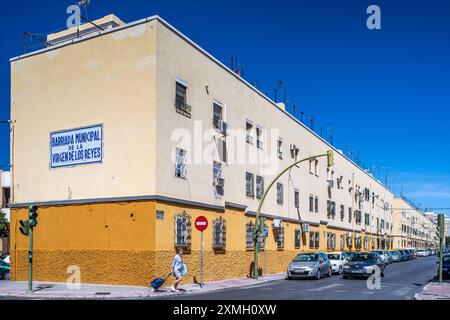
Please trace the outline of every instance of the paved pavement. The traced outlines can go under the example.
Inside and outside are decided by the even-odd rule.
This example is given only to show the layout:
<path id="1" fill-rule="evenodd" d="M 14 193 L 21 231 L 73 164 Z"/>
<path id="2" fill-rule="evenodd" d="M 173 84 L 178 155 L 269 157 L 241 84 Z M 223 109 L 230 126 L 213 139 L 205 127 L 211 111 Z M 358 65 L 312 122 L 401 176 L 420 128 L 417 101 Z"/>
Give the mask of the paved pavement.
<path id="1" fill-rule="evenodd" d="M 446 279 L 440 284 L 437 282 L 432 282 L 427 285 L 422 292 L 415 294 L 414 298 L 417 300 L 450 300 L 450 280 Z"/>
<path id="2" fill-rule="evenodd" d="M 285 273 L 280 274 L 268 275 L 255 280 L 250 278 L 243 278 L 209 282 L 202 287 L 196 284 L 184 285 L 179 286 L 185 291 L 178 293 L 172 293 L 169 287 L 163 287 L 155 292 L 149 287 L 128 286 L 106 285 L 81 284 L 79 289 L 70 289 L 65 283 L 43 282 L 34 282 L 33 293 L 27 293 L 27 282 L 17 281 L 0 281 L 0 300 L 31 299 L 142 299 L 157 298 L 167 296 L 177 297 L 180 296 L 186 296 L 197 293 L 203 293 L 230 288 L 257 285 L 263 284 L 269 281 L 279 280 L 285 278 Z"/>
<path id="3" fill-rule="evenodd" d="M 246 287 L 226 289 L 208 293 L 209 294 L 196 293 L 174 297 L 166 296 L 159 299 L 184 299 L 207 300 L 220 300 L 224 299 L 233 300 L 337 300 L 409 300 L 414 299 L 414 295 L 422 290 L 425 285 L 435 277 L 437 269 L 436 256 L 431 256 L 405 262 L 392 264 L 386 267 L 386 276 L 381 278 L 381 289 L 368 289 L 366 280 L 362 279 L 342 279 L 339 275 L 334 275 L 330 278 L 323 278 L 319 280 L 311 280 L 307 279 L 295 280 L 289 280 L 283 279 Z"/>
<path id="4" fill-rule="evenodd" d="M 168 287 L 162 288 L 156 292 L 152 292 L 149 287 L 111 286 L 82 284 L 79 290 L 70 290 L 65 283 L 51 283 L 35 282 L 35 291 L 31 294 L 26 292 L 27 282 L 0 281 L 0 299 L 149 299 L 182 300 L 186 299 L 199 300 L 303 300 L 328 300 L 374 300 L 378 299 L 389 300 L 400 300 L 417 298 L 422 289 L 435 277 L 437 268 L 437 257 L 433 256 L 387 266 L 385 277 L 381 278 L 381 289 L 368 289 L 366 280 L 360 279 L 343 279 L 337 275 L 319 280 L 286 280 L 285 273 L 262 277 L 257 280 L 246 278 L 209 282 L 202 288 L 194 284 L 180 286 L 186 291 L 182 293 L 171 293 Z M 430 283 L 428 290 L 427 298 L 438 298 L 435 294 L 437 289 Z"/>

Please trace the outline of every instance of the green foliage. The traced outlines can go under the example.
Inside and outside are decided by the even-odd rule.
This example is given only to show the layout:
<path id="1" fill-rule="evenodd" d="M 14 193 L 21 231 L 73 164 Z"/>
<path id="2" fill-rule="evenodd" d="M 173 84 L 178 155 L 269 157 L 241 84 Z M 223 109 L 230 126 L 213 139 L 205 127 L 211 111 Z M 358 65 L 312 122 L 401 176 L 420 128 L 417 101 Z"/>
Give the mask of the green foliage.
<path id="1" fill-rule="evenodd" d="M 10 225 L 6 218 L 6 214 L 2 211 L 0 209 L 0 237 L 9 237 L 10 227 Z"/>

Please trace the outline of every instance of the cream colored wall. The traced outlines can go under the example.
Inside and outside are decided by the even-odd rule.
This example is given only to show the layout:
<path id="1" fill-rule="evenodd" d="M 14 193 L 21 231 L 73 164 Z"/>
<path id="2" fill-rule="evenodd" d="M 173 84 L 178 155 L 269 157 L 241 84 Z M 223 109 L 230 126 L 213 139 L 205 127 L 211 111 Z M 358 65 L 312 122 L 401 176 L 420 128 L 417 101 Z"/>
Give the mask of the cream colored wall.
<path id="1" fill-rule="evenodd" d="M 300 149 L 299 158 L 325 153 L 330 147 L 305 128 L 292 120 L 288 116 L 241 81 L 170 30 L 163 23 L 158 23 L 158 61 L 157 74 L 158 82 L 157 143 L 158 156 L 157 161 L 157 182 L 156 190 L 158 194 L 219 205 L 227 201 L 246 205 L 252 211 L 256 211 L 258 200 L 245 197 L 245 171 L 265 175 L 265 187 L 267 187 L 273 175 L 266 174 L 259 164 L 222 164 L 225 181 L 225 195 L 221 200 L 214 197 L 212 182 L 212 164 L 188 164 L 188 178 L 185 180 L 174 177 L 174 166 L 170 158 L 172 149 L 179 143 L 171 140 L 171 134 L 180 128 L 184 128 L 192 134 L 194 130 L 195 121 L 200 121 L 204 131 L 212 128 L 212 105 L 214 100 L 218 100 L 225 105 L 226 113 L 225 118 L 232 129 L 245 129 L 246 119 L 252 120 L 255 128 L 259 124 L 265 129 L 279 129 L 279 136 L 283 138 L 283 151 L 284 157 L 279 164 L 278 171 L 292 163 L 288 146 L 294 142 Z M 370 213 L 374 218 L 378 217 L 391 223 L 391 213 L 380 208 L 382 199 L 392 204 L 393 198 L 392 193 L 341 155 L 335 151 L 335 177 L 344 176 L 344 190 L 332 189 L 331 196 L 336 203 L 336 219 L 330 221 L 330 225 L 359 230 L 364 228 L 364 213 Z M 319 177 L 310 175 L 308 163 L 302 164 L 299 169 L 291 170 L 291 180 L 286 173 L 279 181 L 284 184 L 284 205 L 277 205 L 275 188 L 268 195 L 262 210 L 266 213 L 291 218 L 317 222 L 327 220 L 326 205 L 328 199 L 326 183 L 326 159 L 320 159 Z M 354 207 L 352 195 L 347 188 L 349 179 L 363 188 L 367 187 L 380 196 L 373 208 L 369 202 L 363 202 L 361 227 L 348 223 L 348 206 Z M 181 79 L 188 84 L 188 104 L 192 106 L 192 119 L 176 114 L 174 104 L 176 79 Z M 309 213 L 309 194 L 319 195 L 319 213 Z M 301 200 L 299 213 L 294 207 L 294 187 L 300 190 Z M 345 204 L 345 220 L 341 222 L 339 216 L 340 204 Z M 245 144 L 249 151 L 257 146 Z M 266 139 L 265 144 L 265 151 L 269 145 Z M 367 229 L 375 232 L 375 226 Z M 209 93 L 204 88 L 207 84 Z M 204 144 L 212 143 L 212 139 Z"/>
<path id="2" fill-rule="evenodd" d="M 14 122 L 14 133 L 12 137 L 14 203 L 91 198 L 136 196 L 154 193 L 155 177 L 154 157 L 155 153 L 155 139 L 156 67 L 155 48 L 156 42 L 155 21 L 122 30 L 11 62 L 11 118 Z M 55 169 L 49 169 L 49 136 L 52 131 L 75 128 L 103 123 L 104 138 L 103 163 Z"/>

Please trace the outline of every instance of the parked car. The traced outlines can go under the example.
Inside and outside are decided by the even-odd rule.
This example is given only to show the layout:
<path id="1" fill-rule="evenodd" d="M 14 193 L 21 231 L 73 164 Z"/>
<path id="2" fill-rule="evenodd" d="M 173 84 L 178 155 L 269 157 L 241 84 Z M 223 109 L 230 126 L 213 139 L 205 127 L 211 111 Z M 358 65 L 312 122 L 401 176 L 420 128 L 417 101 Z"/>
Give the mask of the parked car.
<path id="1" fill-rule="evenodd" d="M 6 262 L 5 261 L 0 259 L 0 275 L 2 280 L 10 280 L 10 264 Z"/>
<path id="2" fill-rule="evenodd" d="M 371 252 L 369 253 L 358 253 L 353 255 L 348 262 L 344 265 L 343 272 L 343 278 L 346 279 L 350 277 L 368 277 L 375 273 L 375 269 L 376 267 L 380 268 L 380 272 L 381 276 L 385 276 L 385 264 L 382 260 L 379 254 Z"/>
<path id="3" fill-rule="evenodd" d="M 1 257 L 2 260 L 9 264 L 10 264 L 10 257 L 9 253 L 4 255 Z"/>
<path id="4" fill-rule="evenodd" d="M 400 261 L 403 262 L 408 260 L 408 256 L 405 250 L 399 250 L 400 255 L 401 253 L 401 257 Z"/>
<path id="5" fill-rule="evenodd" d="M 311 278 L 320 279 L 322 275 L 326 275 L 331 278 L 332 270 L 330 261 L 324 252 L 315 252 L 313 253 L 302 253 L 296 256 L 290 264 L 289 264 L 287 272 L 287 279 L 300 278 Z"/>
<path id="6" fill-rule="evenodd" d="M 343 252 L 329 252 L 331 253 L 326 253 L 327 256 L 330 261 L 333 274 L 334 273 L 338 273 L 336 274 L 342 275 L 343 271 L 343 268 L 344 264 L 348 262 L 349 256 L 347 253 Z"/>
<path id="7" fill-rule="evenodd" d="M 387 251 L 383 251 L 387 254 L 389 263 L 387 264 L 390 264 L 394 262 L 393 259 L 393 257 L 391 251 L 389 251 L 385 250 Z"/>
<path id="8" fill-rule="evenodd" d="M 417 252 L 417 256 L 420 257 L 425 257 L 429 255 L 429 252 L 426 250 L 418 250 Z"/>
<path id="9" fill-rule="evenodd" d="M 369 252 L 373 253 L 377 253 L 385 264 L 389 264 L 389 258 L 385 251 L 381 250 L 373 250 Z"/>
<path id="10" fill-rule="evenodd" d="M 399 251 L 395 250 L 390 252 L 391 256 L 392 256 L 393 262 L 400 262 L 401 260 L 401 253 Z"/>

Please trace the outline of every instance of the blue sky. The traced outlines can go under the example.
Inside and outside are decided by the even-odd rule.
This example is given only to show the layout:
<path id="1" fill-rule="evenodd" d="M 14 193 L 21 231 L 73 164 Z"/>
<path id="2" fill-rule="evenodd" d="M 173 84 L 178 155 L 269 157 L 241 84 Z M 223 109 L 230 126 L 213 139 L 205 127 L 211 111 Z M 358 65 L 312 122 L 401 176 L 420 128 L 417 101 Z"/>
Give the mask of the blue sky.
<path id="1" fill-rule="evenodd" d="M 445 0 L 395 1 L 324 0 L 268 1 L 141 0 L 91 0 L 90 18 L 95 19 L 113 12 L 127 23 L 148 16 L 158 14 L 223 62 L 228 63 L 232 54 L 237 54 L 239 63 L 244 64 L 245 78 L 273 98 L 270 85 L 278 80 L 286 80 L 287 100 L 295 101 L 297 116 L 303 111 L 307 116 L 314 115 L 316 129 L 323 127 L 327 139 L 332 131 L 335 145 L 355 157 L 359 152 L 359 159 L 384 182 L 387 174 L 387 183 L 397 195 L 403 189 L 403 194 L 422 207 L 450 207 L 450 149 L 448 125 L 450 116 L 450 2 Z M 43 34 L 64 29 L 66 17 L 66 7 L 76 0 L 40 1 L 23 0 L 6 2 L 2 7 L 0 23 L 2 46 L 0 53 L 0 120 L 9 119 L 10 73 L 8 59 L 23 52 L 22 31 Z M 366 7 L 375 3 L 381 7 L 382 30 L 371 30 L 366 29 Z M 9 164 L 9 145 L 8 126 L 0 124 L 0 167 Z"/>

